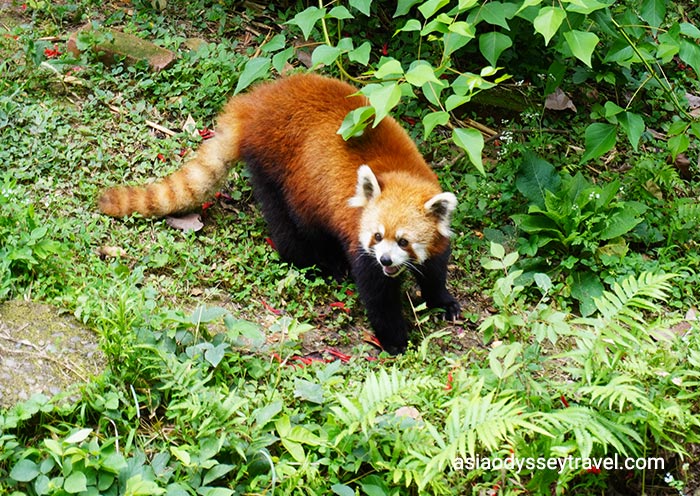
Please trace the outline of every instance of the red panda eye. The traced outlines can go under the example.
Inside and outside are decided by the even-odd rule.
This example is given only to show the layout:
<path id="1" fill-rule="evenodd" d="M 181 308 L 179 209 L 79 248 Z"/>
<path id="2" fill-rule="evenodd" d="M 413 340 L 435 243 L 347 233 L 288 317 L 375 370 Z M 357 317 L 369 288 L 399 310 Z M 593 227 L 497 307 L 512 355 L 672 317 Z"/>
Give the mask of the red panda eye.
<path id="1" fill-rule="evenodd" d="M 399 247 L 404 248 L 406 248 L 409 244 L 408 240 L 404 238 L 400 238 L 397 242 Z"/>
<path id="2" fill-rule="evenodd" d="M 380 242 L 382 241 L 382 237 L 381 233 L 378 233 L 378 232 L 374 234 L 374 239 L 376 242 Z"/>

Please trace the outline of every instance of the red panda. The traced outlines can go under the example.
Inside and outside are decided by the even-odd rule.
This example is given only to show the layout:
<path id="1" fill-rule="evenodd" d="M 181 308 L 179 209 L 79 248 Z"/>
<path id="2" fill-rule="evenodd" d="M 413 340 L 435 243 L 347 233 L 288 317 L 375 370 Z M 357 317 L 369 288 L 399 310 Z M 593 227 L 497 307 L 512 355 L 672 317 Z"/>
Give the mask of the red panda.
<path id="1" fill-rule="evenodd" d="M 347 113 L 369 103 L 353 86 L 340 81 L 312 74 L 300 74 L 256 86 L 251 92 L 231 98 L 217 119 L 214 137 L 201 145 L 195 157 L 169 176 L 142 187 L 118 187 L 105 190 L 99 198 L 99 208 L 105 214 L 119 218 L 136 212 L 146 216 L 161 216 L 194 208 L 207 199 L 226 178 L 230 165 L 238 160 L 244 161 L 250 172 L 254 195 L 259 203 L 273 241 L 282 259 L 302 267 L 315 266 L 338 278 L 350 270 L 377 338 L 385 350 L 394 355 L 404 351 L 408 342 L 408 324 L 402 314 L 400 279 L 396 277 L 406 269 L 414 274 L 428 306 L 443 308 L 448 319 L 459 317 L 460 305 L 446 289 L 447 264 L 450 253 L 450 219 L 457 202 L 454 194 L 442 191 L 435 174 L 427 164 L 411 139 L 394 119 L 386 117 L 374 128 L 367 128 L 361 136 L 345 141 L 336 133 Z"/>

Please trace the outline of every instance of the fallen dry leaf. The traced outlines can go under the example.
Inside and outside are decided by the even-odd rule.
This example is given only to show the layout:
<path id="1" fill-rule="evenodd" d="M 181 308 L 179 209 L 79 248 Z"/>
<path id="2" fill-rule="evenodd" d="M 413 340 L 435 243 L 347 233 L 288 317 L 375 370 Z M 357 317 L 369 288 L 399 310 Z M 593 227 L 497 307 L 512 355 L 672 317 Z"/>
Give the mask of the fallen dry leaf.
<path id="1" fill-rule="evenodd" d="M 202 229 L 204 225 L 200 215 L 196 213 L 192 213 L 177 217 L 170 216 L 166 217 L 166 223 L 171 227 L 186 232 L 196 232 Z"/>
<path id="2" fill-rule="evenodd" d="M 557 87 L 555 91 L 549 95 L 547 97 L 545 101 L 545 108 L 553 110 L 564 110 L 569 109 L 575 112 L 577 111 L 576 107 L 573 102 L 570 98 L 561 88 Z"/>

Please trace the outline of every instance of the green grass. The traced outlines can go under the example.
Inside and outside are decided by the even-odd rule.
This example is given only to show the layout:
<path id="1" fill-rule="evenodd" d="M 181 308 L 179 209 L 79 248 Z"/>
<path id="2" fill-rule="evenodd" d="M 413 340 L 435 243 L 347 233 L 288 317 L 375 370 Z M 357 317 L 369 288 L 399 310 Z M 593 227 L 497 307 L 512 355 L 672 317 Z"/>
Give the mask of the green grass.
<path id="1" fill-rule="evenodd" d="M 487 113 L 474 117 L 493 127 L 515 130 L 514 139 L 487 146 L 486 176 L 480 176 L 439 132 L 425 142 L 417 125 L 409 131 L 433 162 L 445 187 L 458 195 L 450 286 L 465 308 L 463 324 L 448 326 L 423 308 L 410 283 L 406 287 L 415 321 L 414 345 L 403 357 L 386 358 L 363 339 L 370 329 L 351 282 L 333 282 L 283 264 L 270 244 L 242 167 L 235 169 L 225 190 L 232 200 L 219 200 L 206 213 L 206 227 L 196 234 L 181 233 L 160 220 L 106 218 L 97 211 L 94 200 L 104 186 L 145 181 L 176 169 L 200 140 L 182 131 L 171 138 L 153 129 L 146 121 L 179 131 L 190 115 L 200 128 L 209 127 L 247 61 L 265 37 L 249 36 L 266 16 L 292 17 L 294 12 L 247 12 L 226 4 L 193 3 L 161 14 L 138 2 L 130 15 L 122 9 L 85 2 L 70 6 L 32 2 L 26 10 L 12 5 L 0 40 L 0 299 L 26 297 L 51 302 L 71 312 L 97 332 L 109 366 L 106 372 L 68 394 L 49 399 L 40 396 L 0 412 L 0 493 L 21 494 L 340 494 L 478 494 L 495 489 L 501 494 L 588 494 L 610 490 L 668 494 L 700 485 L 692 464 L 697 462 L 700 337 L 692 313 L 700 299 L 700 255 L 696 238 L 700 187 L 696 164 L 689 179 L 680 176 L 652 135 L 644 137 L 645 148 L 637 152 L 620 144 L 616 155 L 581 166 L 573 147 L 582 144 L 589 115 L 583 111 L 571 119 L 535 108 L 504 124 Z M 619 202 L 639 201 L 648 208 L 641 223 L 625 235 L 626 254 L 613 260 L 606 253 L 547 247 L 515 228 L 511 215 L 527 213 L 529 203 L 515 183 L 525 150 L 531 150 L 573 177 L 578 171 L 597 186 L 620 180 Z M 173 68 L 154 75 L 144 67 L 104 66 L 89 56 L 46 58 L 44 51 L 70 30 L 92 19 L 177 49 L 184 38 L 198 36 L 211 42 L 196 52 L 183 50 Z M 453 469 L 454 459 L 468 455 L 561 458 L 615 455 L 664 458 L 665 470 L 469 472 Z M 582 319 L 567 269 L 582 266 L 599 276 L 602 288 L 592 314 Z M 582 224 L 574 249 L 585 241 L 598 247 L 601 227 Z M 671 119 L 658 95 L 648 108 L 659 127 Z M 411 100 L 397 112 L 410 120 L 421 116 L 423 102 Z M 697 92 L 698 80 L 683 75 L 677 79 Z M 331 347 L 352 356 L 348 363 L 332 357 Z M 298 356 L 324 358 L 305 366 Z M 532 86 L 530 98 L 539 102 L 538 87 Z M 697 161 L 695 144 L 687 153 Z M 74 76 L 63 81 L 56 71 Z"/>

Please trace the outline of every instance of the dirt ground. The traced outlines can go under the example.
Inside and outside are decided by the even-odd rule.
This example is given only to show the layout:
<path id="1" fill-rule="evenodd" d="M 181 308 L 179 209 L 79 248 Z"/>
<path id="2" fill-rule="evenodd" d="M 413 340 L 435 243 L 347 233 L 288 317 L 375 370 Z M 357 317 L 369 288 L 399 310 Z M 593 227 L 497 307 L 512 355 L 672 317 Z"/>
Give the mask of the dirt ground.
<path id="1" fill-rule="evenodd" d="M 15 300 L 0 304 L 0 408 L 12 406 L 16 402 L 25 400 L 36 393 L 42 393 L 50 397 L 75 385 L 86 382 L 103 370 L 105 361 L 98 344 L 98 335 L 81 325 L 76 319 L 69 315 L 61 314 L 59 309 L 46 304 L 26 301 Z"/>

